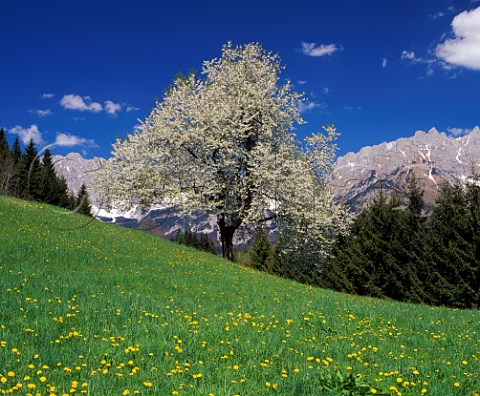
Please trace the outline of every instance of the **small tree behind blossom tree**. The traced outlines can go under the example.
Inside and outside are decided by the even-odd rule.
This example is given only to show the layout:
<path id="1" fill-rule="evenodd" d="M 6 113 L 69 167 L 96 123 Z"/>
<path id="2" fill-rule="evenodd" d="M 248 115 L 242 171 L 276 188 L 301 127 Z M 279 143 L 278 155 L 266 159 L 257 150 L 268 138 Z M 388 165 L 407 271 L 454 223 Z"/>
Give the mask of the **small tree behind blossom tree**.
<path id="1" fill-rule="evenodd" d="M 278 55 L 265 51 L 259 43 L 251 43 L 235 47 L 230 43 L 223 46 L 222 57 L 204 62 L 201 77 L 192 74 L 177 77 L 145 121 L 123 141 L 117 140 L 113 146 L 112 157 L 104 163 L 96 183 L 112 207 L 127 209 L 140 205 L 150 206 L 172 202 L 184 213 L 202 210 L 216 215 L 224 257 L 233 260 L 233 236 L 241 226 L 259 223 L 280 216 L 296 229 L 299 243 L 312 237 L 323 240 L 325 249 L 345 224 L 344 210 L 332 201 L 332 196 L 325 183 L 325 179 L 332 166 L 336 149 L 334 142 L 337 134 L 333 126 L 324 127 L 324 133 L 314 134 L 303 144 L 294 138 L 295 125 L 304 123 L 297 108 L 298 103 L 304 99 L 302 94 L 293 91 L 290 83 L 280 84 L 281 65 Z"/>

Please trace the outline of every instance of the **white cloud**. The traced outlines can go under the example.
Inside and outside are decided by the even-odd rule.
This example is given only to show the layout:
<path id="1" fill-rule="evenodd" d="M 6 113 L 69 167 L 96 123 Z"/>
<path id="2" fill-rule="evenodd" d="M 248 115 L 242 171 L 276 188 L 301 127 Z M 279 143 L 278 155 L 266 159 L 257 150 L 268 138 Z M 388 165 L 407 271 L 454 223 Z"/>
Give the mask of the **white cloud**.
<path id="1" fill-rule="evenodd" d="M 382 61 L 382 68 L 386 68 L 388 65 L 388 60 L 387 58 L 383 58 Z"/>
<path id="2" fill-rule="evenodd" d="M 112 102 L 113 101 L 108 100 L 104 102 L 104 108 L 106 112 L 107 113 L 111 115 L 116 115 L 116 113 L 120 111 L 122 107 L 121 104 Z"/>
<path id="3" fill-rule="evenodd" d="M 475 70 L 480 70 L 480 7 L 470 11 L 465 11 L 455 16 L 451 24 L 453 31 L 455 37 L 447 40 L 436 47 L 436 53 L 437 57 L 450 64 L 461 66 Z"/>
<path id="4" fill-rule="evenodd" d="M 40 110 L 29 110 L 30 113 L 34 114 L 40 118 L 42 118 L 48 116 L 52 116 L 53 114 L 53 112 L 51 110 L 47 109 L 43 110 L 39 109 Z"/>
<path id="5" fill-rule="evenodd" d="M 447 128 L 447 132 L 451 135 L 455 137 L 463 136 L 469 134 L 472 130 L 473 129 L 463 128 Z"/>
<path id="6" fill-rule="evenodd" d="M 414 51 L 408 51 L 404 50 L 401 55 L 401 59 L 408 60 L 410 60 L 414 61 L 416 59 Z"/>
<path id="7" fill-rule="evenodd" d="M 322 44 L 318 46 L 317 45 L 316 43 L 310 43 L 302 42 L 302 51 L 304 55 L 315 57 L 320 57 L 330 55 L 339 50 L 341 49 L 334 44 L 328 44 L 326 45 Z"/>
<path id="8" fill-rule="evenodd" d="M 55 95 L 52 93 L 44 93 L 40 96 L 44 99 L 49 99 L 54 97 Z"/>
<path id="9" fill-rule="evenodd" d="M 300 114 L 301 113 L 302 113 L 312 110 L 316 108 L 326 109 L 328 106 L 324 103 L 309 102 L 303 101 L 298 101 L 297 104 L 297 108 Z"/>
<path id="10" fill-rule="evenodd" d="M 60 105 L 66 109 L 70 110 L 87 111 L 91 111 L 96 113 L 101 112 L 103 108 L 101 104 L 97 102 L 92 102 L 89 96 L 82 97 L 78 95 L 73 94 L 64 95 L 60 101 Z"/>
<path id="11" fill-rule="evenodd" d="M 432 65 L 433 65 L 438 62 L 435 59 L 418 57 L 415 53 L 414 51 L 408 51 L 404 50 L 401 55 L 401 59 L 410 63 L 411 64 L 426 64 L 427 66 L 427 76 L 429 76 L 433 74 Z"/>
<path id="12" fill-rule="evenodd" d="M 81 145 L 87 145 L 93 147 L 95 146 L 95 141 L 92 139 L 87 139 L 77 136 L 65 133 L 57 133 L 55 142 L 51 145 L 53 146 L 70 147 Z"/>
<path id="13" fill-rule="evenodd" d="M 430 18 L 434 20 L 435 20 L 444 16 L 445 16 L 445 13 L 440 11 L 441 12 L 435 13 L 437 14 L 430 15 Z"/>
<path id="14" fill-rule="evenodd" d="M 322 90 L 322 91 L 324 94 L 328 94 L 332 91 L 327 87 L 323 87 Z"/>
<path id="15" fill-rule="evenodd" d="M 18 125 L 15 126 L 9 130 L 9 133 L 12 134 L 18 135 L 24 144 L 28 144 L 32 139 L 35 144 L 39 145 L 43 142 L 42 138 L 41 133 L 38 128 L 38 126 L 33 124 L 28 128 L 24 128 Z"/>
<path id="16" fill-rule="evenodd" d="M 126 112 L 131 112 L 140 110 L 140 108 L 133 106 L 130 105 L 126 107 Z"/>

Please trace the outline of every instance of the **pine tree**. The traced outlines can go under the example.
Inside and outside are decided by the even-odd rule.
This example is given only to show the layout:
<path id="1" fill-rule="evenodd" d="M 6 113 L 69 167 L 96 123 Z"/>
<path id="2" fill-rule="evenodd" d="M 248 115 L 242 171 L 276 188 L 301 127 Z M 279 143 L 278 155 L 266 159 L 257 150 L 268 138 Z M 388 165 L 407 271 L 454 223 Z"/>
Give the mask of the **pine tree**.
<path id="1" fill-rule="evenodd" d="M 474 172 L 473 170 L 471 180 L 467 185 L 466 198 L 467 206 L 469 210 L 470 224 L 470 231 L 472 247 L 470 259 L 470 267 L 471 273 L 467 273 L 467 280 L 473 291 L 477 293 L 471 306 L 472 307 L 480 308 L 480 174 Z"/>
<path id="2" fill-rule="evenodd" d="M 0 194 L 9 194 L 11 193 L 15 177 L 15 167 L 14 163 L 8 144 L 5 134 L 4 130 L 0 128 Z"/>
<path id="3" fill-rule="evenodd" d="M 201 233 L 200 236 L 199 241 L 200 249 L 206 252 L 210 253 L 215 254 L 216 252 L 215 244 L 209 238 L 208 234 L 206 233 Z"/>
<path id="4" fill-rule="evenodd" d="M 398 196 L 394 194 L 388 201 L 381 190 L 379 195 L 374 199 L 373 204 L 359 215 L 352 226 L 350 234 L 340 239 L 334 254 L 333 260 L 320 273 L 320 284 L 329 286 L 337 290 L 378 297 L 388 297 L 393 299 L 420 302 L 425 298 L 421 283 L 418 279 L 410 247 L 415 239 L 410 239 L 410 227 L 407 214 Z"/>
<path id="5" fill-rule="evenodd" d="M 18 136 L 17 136 L 12 146 L 12 151 L 11 149 L 12 156 L 16 164 L 21 161 L 23 156 L 19 140 Z"/>
<path id="6" fill-rule="evenodd" d="M 282 253 L 281 247 L 278 241 L 271 248 L 270 254 L 267 260 L 266 267 L 268 272 L 278 276 L 280 276 L 285 278 L 294 279 L 293 275 L 290 270 L 289 265 L 288 259 L 287 255 Z"/>
<path id="7" fill-rule="evenodd" d="M 431 272 L 431 276 L 427 283 L 430 292 L 435 298 L 435 304 L 464 308 L 469 308 L 478 301 L 478 288 L 474 290 L 471 280 L 478 271 L 478 263 L 475 259 L 476 248 L 472 232 L 472 218 L 469 212 L 468 202 L 462 185 L 458 183 L 452 187 L 450 186 L 445 187 L 435 205 L 430 225 L 429 242 L 431 248 L 430 266 L 436 270 Z"/>
<path id="8" fill-rule="evenodd" d="M 64 176 L 62 176 L 57 178 L 56 189 L 56 195 L 58 198 L 58 206 L 63 208 L 72 210 L 75 209 L 76 203 L 76 197 L 71 194 L 68 189 L 68 185 L 66 180 Z"/>
<path id="9" fill-rule="evenodd" d="M 250 253 L 250 257 L 251 265 L 255 268 L 263 271 L 267 270 L 267 266 L 268 260 L 272 250 L 271 244 L 267 234 L 264 229 L 260 229 L 257 233 L 253 243 L 252 248 Z"/>
<path id="10" fill-rule="evenodd" d="M 428 265 L 428 246 L 426 242 L 426 233 L 427 233 L 425 221 L 426 217 L 423 213 L 424 203 L 424 191 L 418 184 L 415 173 L 412 173 L 411 177 L 407 186 L 407 196 L 406 221 L 401 235 L 399 235 L 399 248 L 403 254 L 398 257 L 403 270 L 405 281 L 407 281 L 407 289 L 406 300 L 413 302 L 419 302 L 432 303 L 432 299 L 425 290 L 425 283 L 430 275 L 431 268 Z"/>
<path id="11" fill-rule="evenodd" d="M 24 169 L 23 175 L 20 175 L 20 177 L 25 176 L 27 184 L 26 189 L 22 194 L 27 198 L 34 199 L 38 199 L 39 193 L 38 189 L 39 187 L 40 172 L 41 166 L 39 157 L 37 149 L 32 139 L 31 139 L 29 143 L 25 149 L 25 153 L 23 157 Z"/>
<path id="12" fill-rule="evenodd" d="M 14 175 L 10 191 L 11 195 L 22 198 L 24 198 L 28 189 L 27 174 L 23 160 L 23 155 L 18 136 L 17 136 L 12 146 L 11 152 L 11 156 L 13 160 L 14 166 Z"/>
<path id="13" fill-rule="evenodd" d="M 61 200 L 57 186 L 58 182 L 58 179 L 56 175 L 52 158 L 50 150 L 47 148 L 44 153 L 40 170 L 38 176 L 37 195 L 37 199 L 43 202 L 51 204 L 58 206 Z"/>
<path id="14" fill-rule="evenodd" d="M 79 213 L 92 217 L 92 209 L 87 190 L 85 184 L 82 184 L 82 185 L 76 197 L 75 202 L 75 210 Z"/>
<path id="15" fill-rule="evenodd" d="M 185 231 L 182 229 L 178 229 L 178 230 L 175 237 L 175 241 L 177 244 L 181 244 L 184 245 L 185 243 Z"/>

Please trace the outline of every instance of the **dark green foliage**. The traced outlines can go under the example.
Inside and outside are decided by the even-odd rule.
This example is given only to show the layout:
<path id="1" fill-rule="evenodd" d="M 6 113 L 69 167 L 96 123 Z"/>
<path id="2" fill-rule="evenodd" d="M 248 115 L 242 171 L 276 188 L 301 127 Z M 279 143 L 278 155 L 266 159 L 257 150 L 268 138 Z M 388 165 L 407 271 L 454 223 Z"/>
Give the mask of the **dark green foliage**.
<path id="1" fill-rule="evenodd" d="M 28 189 L 28 185 L 26 176 L 27 174 L 23 160 L 23 155 L 20 144 L 18 136 L 17 136 L 12 146 L 11 153 L 13 159 L 14 165 L 14 173 L 11 187 L 10 188 L 8 194 L 12 195 L 17 197 L 24 198 L 26 193 Z"/>
<path id="2" fill-rule="evenodd" d="M 92 210 L 91 205 L 86 187 L 83 183 L 75 199 L 75 211 L 78 211 L 77 212 L 88 216 L 92 216 Z"/>
<path id="3" fill-rule="evenodd" d="M 465 308 L 479 305 L 479 271 L 480 263 L 478 252 L 480 246 L 478 238 L 480 226 L 479 216 L 480 204 L 478 199 L 479 187 L 473 184 L 468 185 L 466 191 L 458 184 L 452 187 L 446 187 L 437 201 L 432 216 L 430 226 L 429 243 L 431 247 L 430 266 L 435 268 L 435 272 L 430 275 L 428 283 L 430 293 L 434 295 L 437 304 Z"/>
<path id="4" fill-rule="evenodd" d="M 10 152 L 7 140 L 3 129 L 0 129 L 0 194 L 8 194 L 12 190 L 14 183 L 15 170 L 15 166 L 13 158 Z"/>
<path id="5" fill-rule="evenodd" d="M 351 228 L 349 235 L 339 238 L 332 260 L 321 269 L 318 284 L 335 290 L 377 297 L 386 297 L 398 300 L 464 308 L 479 307 L 480 227 L 480 186 L 475 180 L 465 188 L 460 185 L 444 187 L 430 215 L 423 212 L 423 192 L 413 175 L 408 186 L 406 206 L 394 194 L 388 201 L 381 191 L 371 206 L 358 215 Z"/>
<path id="6" fill-rule="evenodd" d="M 251 250 L 250 255 L 251 264 L 254 268 L 265 271 L 268 269 L 268 261 L 272 251 L 272 247 L 269 239 L 267 234 L 264 229 L 260 229 L 257 233 L 254 240 Z"/>
<path id="7" fill-rule="evenodd" d="M 57 179 L 56 188 L 56 194 L 58 197 L 58 206 L 68 209 L 73 210 L 75 207 L 75 197 L 69 193 L 68 186 L 67 182 L 64 176 L 62 176 Z"/>
<path id="8" fill-rule="evenodd" d="M 24 167 L 23 174 L 19 177 L 25 177 L 27 184 L 26 189 L 23 193 L 25 198 L 34 199 L 38 199 L 39 193 L 40 175 L 41 165 L 40 160 L 36 146 L 32 139 L 29 143 L 25 148 L 25 152 L 23 157 L 23 161 Z"/>
<path id="9" fill-rule="evenodd" d="M 40 170 L 38 174 L 38 183 L 35 198 L 40 201 L 59 206 L 60 199 L 57 188 L 58 180 L 55 172 L 50 150 L 47 148 L 44 153 L 42 161 L 42 165 Z"/>
<path id="10" fill-rule="evenodd" d="M 184 230 L 179 228 L 173 241 L 179 244 L 192 247 L 200 250 L 214 254 L 216 253 L 216 250 L 214 242 L 210 240 L 207 234 L 203 233 L 198 234 L 194 232 L 189 229 Z"/>
<path id="11" fill-rule="evenodd" d="M 389 297 L 397 299 L 408 299 L 407 285 L 413 281 L 408 267 L 402 266 L 402 262 L 406 261 L 407 251 L 403 245 L 403 239 L 406 229 L 406 215 L 400 208 L 401 203 L 395 195 L 387 201 L 384 195 L 380 193 L 379 197 L 373 202 L 372 206 L 360 214 L 353 226 L 350 234 L 338 245 L 335 256 L 330 265 L 322 271 L 323 283 L 334 282 L 343 286 L 348 291 L 363 295 L 378 297 Z M 345 275 L 346 279 L 339 275 L 342 271 Z M 332 280 L 328 279 L 332 275 Z"/>
<path id="12" fill-rule="evenodd" d="M 22 152 L 18 135 L 9 151 L 3 130 L 0 130 L 0 193 L 14 196 L 25 199 L 31 199 L 70 209 L 75 209 L 75 197 L 72 197 L 68 190 L 66 179 L 57 177 L 55 171 L 51 151 L 46 148 L 43 157 L 39 157 L 36 147 L 32 139 L 25 149 L 25 153 Z"/>

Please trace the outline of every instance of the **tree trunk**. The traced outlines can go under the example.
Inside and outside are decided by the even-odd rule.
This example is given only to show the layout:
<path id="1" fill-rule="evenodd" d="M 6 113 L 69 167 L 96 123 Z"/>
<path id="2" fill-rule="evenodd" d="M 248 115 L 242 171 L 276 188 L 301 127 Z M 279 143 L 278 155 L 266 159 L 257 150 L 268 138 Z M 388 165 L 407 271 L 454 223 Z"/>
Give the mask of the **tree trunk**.
<path id="1" fill-rule="evenodd" d="M 224 217 L 218 217 L 217 223 L 219 227 L 221 240 L 223 257 L 233 262 L 233 237 L 236 230 L 239 226 L 231 225 L 226 225 Z"/>

